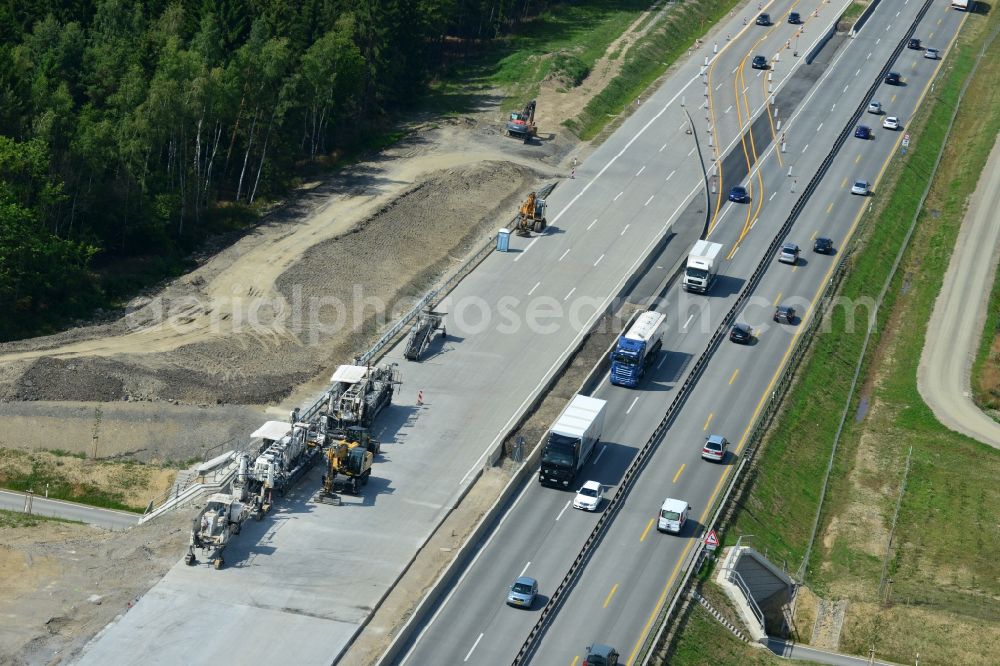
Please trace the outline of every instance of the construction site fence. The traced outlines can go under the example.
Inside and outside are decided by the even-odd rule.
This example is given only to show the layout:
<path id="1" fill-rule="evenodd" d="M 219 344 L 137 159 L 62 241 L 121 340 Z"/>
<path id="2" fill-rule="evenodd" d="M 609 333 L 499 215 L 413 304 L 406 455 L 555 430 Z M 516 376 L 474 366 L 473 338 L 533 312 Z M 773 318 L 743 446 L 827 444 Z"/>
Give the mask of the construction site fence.
<path id="1" fill-rule="evenodd" d="M 621 508 L 656 448 L 665 436 L 736 317 L 744 308 L 777 254 L 780 247 L 867 107 L 869 101 L 931 5 L 932 0 L 926 0 L 913 22 L 835 140 L 830 150 L 796 202 L 736 300 L 678 390 L 663 418 L 624 474 L 619 489 L 598 521 L 564 578 L 551 596 L 513 662 L 515 666 L 528 663 L 540 644 L 542 638 Z M 715 502 L 713 519 L 704 526 L 705 533 L 714 528 L 721 538 L 726 524 L 720 519 L 738 483 L 751 463 L 767 428 L 774 416 L 801 360 L 849 264 L 849 251 L 840 256 L 837 267 L 808 319 L 807 328 L 794 340 L 792 353 L 756 420 L 740 463 L 727 485 L 726 492 Z M 659 615 L 633 663 L 649 664 L 655 646 L 677 610 L 681 599 L 690 598 L 687 589 L 708 552 L 701 538 L 683 565 L 684 574 L 668 595 L 671 601 Z"/>

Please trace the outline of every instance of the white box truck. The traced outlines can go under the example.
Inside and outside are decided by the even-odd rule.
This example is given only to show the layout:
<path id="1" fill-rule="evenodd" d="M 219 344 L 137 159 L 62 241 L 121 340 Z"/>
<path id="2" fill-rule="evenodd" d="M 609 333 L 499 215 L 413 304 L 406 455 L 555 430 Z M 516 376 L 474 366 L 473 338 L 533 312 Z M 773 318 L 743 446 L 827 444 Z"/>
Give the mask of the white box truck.
<path id="1" fill-rule="evenodd" d="M 722 261 L 719 257 L 722 248 L 722 244 L 710 242 L 706 240 L 698 240 L 689 254 L 683 281 L 683 286 L 686 290 L 704 293 L 708 292 L 717 277 L 718 264 Z"/>
<path id="2" fill-rule="evenodd" d="M 951 5 L 952 9 L 957 9 L 963 11 L 970 11 L 970 0 L 952 0 Z"/>
<path id="3" fill-rule="evenodd" d="M 568 488 L 573 482 L 578 472 L 588 460 L 602 434 L 606 404 L 604 400 L 578 394 L 574 396 L 550 429 L 542 454 L 539 476 L 540 483 Z"/>

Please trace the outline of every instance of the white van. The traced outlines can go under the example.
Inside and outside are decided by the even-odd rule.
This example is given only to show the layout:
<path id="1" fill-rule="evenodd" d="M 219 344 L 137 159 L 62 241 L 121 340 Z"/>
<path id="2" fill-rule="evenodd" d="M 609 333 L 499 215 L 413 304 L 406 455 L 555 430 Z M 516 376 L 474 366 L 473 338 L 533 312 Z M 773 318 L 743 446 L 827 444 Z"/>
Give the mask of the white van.
<path id="1" fill-rule="evenodd" d="M 668 498 L 663 502 L 658 516 L 657 529 L 662 532 L 666 532 L 674 534 L 679 534 L 683 529 L 688 517 L 690 507 L 686 501 Z"/>

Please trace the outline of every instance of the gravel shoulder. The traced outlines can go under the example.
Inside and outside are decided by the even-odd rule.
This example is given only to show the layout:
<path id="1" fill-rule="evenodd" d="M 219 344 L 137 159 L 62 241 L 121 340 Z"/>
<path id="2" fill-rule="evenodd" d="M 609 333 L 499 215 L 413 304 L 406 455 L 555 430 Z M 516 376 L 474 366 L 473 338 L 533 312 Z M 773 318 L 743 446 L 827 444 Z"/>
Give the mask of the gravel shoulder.
<path id="1" fill-rule="evenodd" d="M 949 428 L 1000 450 L 1000 424 L 984 413 L 972 400 L 970 384 L 971 367 L 984 329 L 986 311 L 1000 253 L 1000 217 L 995 213 L 1000 207 L 1000 142 L 996 142 L 969 205 L 929 324 L 918 370 L 918 389 L 938 420 Z"/>

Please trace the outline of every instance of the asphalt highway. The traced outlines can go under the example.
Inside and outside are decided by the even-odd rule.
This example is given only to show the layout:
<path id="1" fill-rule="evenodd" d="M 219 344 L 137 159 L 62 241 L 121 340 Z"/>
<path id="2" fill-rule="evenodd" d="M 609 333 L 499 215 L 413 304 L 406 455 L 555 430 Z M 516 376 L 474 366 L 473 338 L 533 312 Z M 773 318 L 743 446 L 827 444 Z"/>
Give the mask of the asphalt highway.
<path id="1" fill-rule="evenodd" d="M 36 494 L 31 500 L 31 513 L 38 516 L 54 517 L 86 523 L 113 530 L 123 530 L 134 526 L 138 523 L 139 515 L 126 512 L 100 508 L 69 502 L 47 498 Z M 11 511 L 23 512 L 25 508 L 25 494 L 17 492 L 0 490 L 0 508 Z"/>
<path id="2" fill-rule="evenodd" d="M 820 291 L 835 267 L 837 257 L 812 254 L 812 239 L 827 235 L 842 249 L 867 208 L 867 198 L 849 194 L 854 179 L 868 179 L 877 197 L 879 180 L 892 155 L 900 149 L 907 123 L 941 63 L 924 59 L 922 52 L 903 50 L 893 68 L 903 73 L 905 86 L 879 86 L 875 94 L 890 115 L 900 116 L 903 130 L 883 130 L 880 117 L 865 115 L 861 121 L 873 127 L 874 140 L 848 138 L 788 238 L 803 247 L 801 262 L 795 267 L 774 263 L 754 293 L 753 300 L 739 318 L 755 327 L 754 344 L 740 346 L 724 342 L 656 451 L 545 634 L 530 663 L 578 665 L 585 645 L 599 641 L 617 646 L 631 664 L 683 563 L 691 552 L 713 501 L 733 469 L 750 429 Z M 909 1 L 881 4 L 858 36 L 845 42 L 783 125 L 787 146 L 780 163 L 776 144 L 755 143 L 759 161 L 750 160 L 761 212 L 747 216 L 745 204 L 724 205 L 714 223 L 711 239 L 725 244 L 729 254 L 714 292 L 705 298 L 672 290 L 658 309 L 669 313 L 663 354 L 639 391 L 601 385 L 594 395 L 609 401 L 603 443 L 578 480 L 598 479 L 612 495 L 624 471 L 662 417 L 672 393 L 721 321 L 799 195 L 915 17 L 921 3 Z M 564 576 L 598 518 L 570 508 L 572 494 L 543 487 L 533 481 L 526 484 L 518 499 L 411 647 L 404 663 L 506 663 L 514 658 L 551 592 Z M 946 50 L 965 16 L 936 0 L 915 34 L 927 44 Z M 692 523 L 679 538 L 657 534 L 652 522 L 666 496 L 685 499 L 693 506 Z M 519 574 L 539 579 L 541 597 L 530 611 L 504 606 L 506 589 Z M 724 434 L 732 443 L 732 453 L 722 465 L 703 462 L 699 454 L 705 435 Z M 793 304 L 800 316 L 793 325 L 775 324 L 769 320 L 776 304 Z M 856 325 L 865 326 L 866 309 L 856 309 Z"/>

